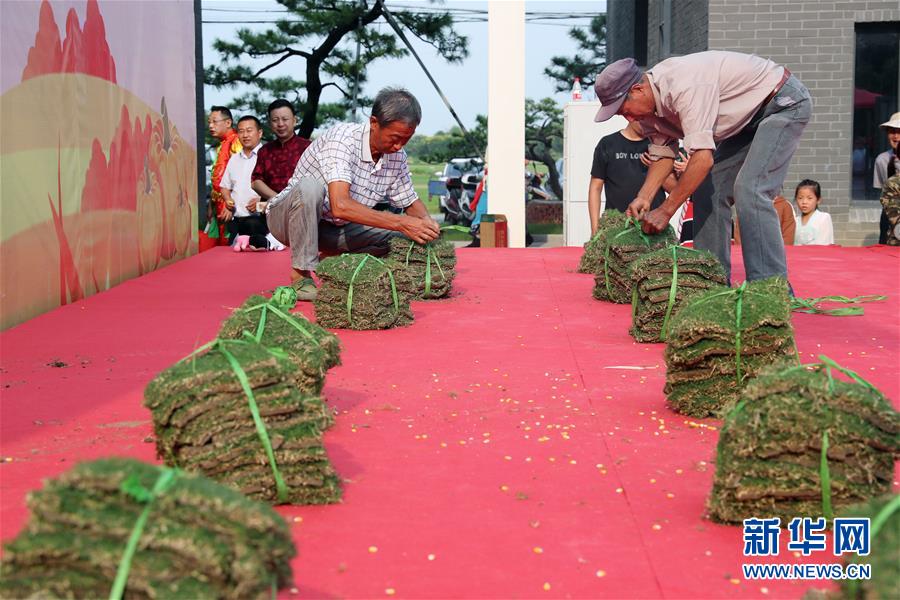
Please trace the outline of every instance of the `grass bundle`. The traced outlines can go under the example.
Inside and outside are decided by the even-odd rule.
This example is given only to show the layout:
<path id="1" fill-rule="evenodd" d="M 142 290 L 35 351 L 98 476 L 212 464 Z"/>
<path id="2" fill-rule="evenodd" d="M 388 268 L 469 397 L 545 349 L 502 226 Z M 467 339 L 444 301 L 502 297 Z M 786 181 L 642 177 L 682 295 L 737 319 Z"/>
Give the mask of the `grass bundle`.
<path id="1" fill-rule="evenodd" d="M 641 256 L 653 251 L 673 245 L 676 241 L 673 229 L 669 226 L 662 233 L 647 236 L 641 229 L 641 224 L 633 219 L 628 219 L 625 223 L 609 231 L 598 269 L 595 275 L 595 285 L 593 291 L 593 297 L 598 300 L 603 300 L 619 303 L 630 303 L 632 298 L 632 281 L 628 270 L 631 263 Z"/>
<path id="2" fill-rule="evenodd" d="M 890 491 L 894 472 L 894 461 L 900 453 L 900 415 L 879 391 L 854 373 L 842 368 L 826 357 L 820 357 L 821 363 L 768 371 L 747 384 L 739 404 L 727 416 L 718 441 L 715 478 L 708 504 L 711 517 L 720 522 L 738 523 L 747 518 L 780 517 L 784 525 L 794 517 L 833 518 L 832 512 L 856 503 L 865 502 Z M 836 379 L 836 371 L 850 376 L 850 381 Z"/>
<path id="3" fill-rule="evenodd" d="M 705 291 L 726 286 L 727 282 L 722 266 L 711 253 L 681 246 L 673 246 L 640 256 L 630 266 L 632 281 L 632 327 L 629 333 L 639 342 L 665 342 L 671 318 L 691 298 Z"/>
<path id="4" fill-rule="evenodd" d="M 301 392 L 295 385 L 297 368 L 287 353 L 249 341 L 217 340 L 206 349 L 174 365 L 155 378 L 146 388 L 144 404 L 152 413 L 158 455 L 170 466 L 200 472 L 218 481 L 234 486 L 249 497 L 274 503 L 319 504 L 335 502 L 340 499 L 339 481 L 323 449 L 321 432 L 333 423 L 333 416 L 319 396 Z"/>
<path id="5" fill-rule="evenodd" d="M 456 255 L 453 243 L 440 238 L 425 244 L 419 244 L 404 237 L 393 237 L 390 242 L 390 251 L 387 258 L 391 263 L 402 266 L 407 276 L 399 279 L 397 283 L 401 291 L 411 298 L 424 300 L 442 298 L 450 294 L 452 282 L 455 277 Z"/>
<path id="6" fill-rule="evenodd" d="M 845 562 L 870 564 L 871 568 L 871 580 L 841 580 L 841 597 L 849 599 L 881 599 L 900 598 L 900 495 L 887 494 L 862 505 L 856 505 L 849 508 L 840 515 L 842 517 L 870 519 L 870 554 L 866 556 L 851 554 L 845 556 Z"/>
<path id="7" fill-rule="evenodd" d="M 408 275 L 403 271 L 369 254 L 344 254 L 326 259 L 319 264 L 317 272 L 322 282 L 315 301 L 317 323 L 323 327 L 355 329 L 360 330 L 383 329 L 407 325 L 414 320 L 409 305 L 409 298 L 403 289 L 409 289 Z"/>
<path id="8" fill-rule="evenodd" d="M 599 221 L 597 231 L 584 246 L 584 252 L 579 262 L 578 272 L 596 274 L 601 272 L 604 253 L 609 232 L 620 227 L 626 223 L 626 214 L 615 209 L 607 209 L 602 214 Z"/>
<path id="9" fill-rule="evenodd" d="M 218 336 L 222 339 L 245 339 L 249 336 L 268 348 L 279 348 L 285 351 L 297 368 L 295 372 L 295 382 L 299 390 L 307 394 L 317 395 L 321 392 L 327 370 L 340 363 L 340 342 L 336 336 L 322 327 L 309 321 L 301 315 L 289 312 L 272 300 L 258 295 L 249 297 L 222 325 Z"/>
<path id="10" fill-rule="evenodd" d="M 290 561 L 296 553 L 287 524 L 270 508 L 206 478 L 129 459 L 115 458 L 82 463 L 29 494 L 27 502 L 32 515 L 23 532 L 4 547 L 0 581 L 0 597 L 152 598 L 269 598 L 276 589 L 292 585 Z"/>
<path id="11" fill-rule="evenodd" d="M 721 416 L 734 406 L 744 384 L 767 366 L 785 367 L 797 364 L 787 283 L 783 278 L 771 278 L 723 290 L 714 290 L 695 296 L 671 318 L 664 357 L 667 369 L 665 391 L 670 407 L 678 413 L 694 417 Z"/>

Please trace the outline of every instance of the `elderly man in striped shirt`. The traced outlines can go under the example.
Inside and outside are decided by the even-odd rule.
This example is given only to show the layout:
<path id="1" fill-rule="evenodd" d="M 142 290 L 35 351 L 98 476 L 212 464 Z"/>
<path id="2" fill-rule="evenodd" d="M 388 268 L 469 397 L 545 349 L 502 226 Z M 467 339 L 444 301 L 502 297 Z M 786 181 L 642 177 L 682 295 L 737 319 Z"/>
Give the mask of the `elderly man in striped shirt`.
<path id="1" fill-rule="evenodd" d="M 292 267 L 291 280 L 300 300 L 315 300 L 317 290 L 312 275 L 318 263 L 319 252 L 387 254 L 390 237 L 404 235 L 421 244 L 439 236 L 439 227 L 414 191 L 405 153 L 402 149 L 412 136 L 421 119 L 421 108 L 414 96 L 404 89 L 385 88 L 376 95 L 370 120 L 363 124 L 340 124 L 326 131 L 313 142 L 301 157 L 287 186 L 267 203 L 267 221 L 270 231 L 279 241 L 291 247 Z M 404 213 L 398 214 L 373 209 L 385 199 Z"/>

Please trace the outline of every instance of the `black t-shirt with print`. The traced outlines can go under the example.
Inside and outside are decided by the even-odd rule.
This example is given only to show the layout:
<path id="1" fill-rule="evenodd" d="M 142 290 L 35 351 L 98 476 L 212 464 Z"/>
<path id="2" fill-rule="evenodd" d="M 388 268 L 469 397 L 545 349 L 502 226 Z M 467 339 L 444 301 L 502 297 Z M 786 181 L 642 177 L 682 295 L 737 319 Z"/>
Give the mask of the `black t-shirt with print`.
<path id="1" fill-rule="evenodd" d="M 644 182 L 648 169 L 640 162 L 640 156 L 649 148 L 649 141 L 645 139 L 638 141 L 629 141 L 620 131 L 602 138 L 595 147 L 591 175 L 595 178 L 603 179 L 606 198 L 606 208 L 614 208 L 623 212 L 634 199 Z M 652 208 L 658 207 L 666 197 L 661 188 L 651 204 Z"/>

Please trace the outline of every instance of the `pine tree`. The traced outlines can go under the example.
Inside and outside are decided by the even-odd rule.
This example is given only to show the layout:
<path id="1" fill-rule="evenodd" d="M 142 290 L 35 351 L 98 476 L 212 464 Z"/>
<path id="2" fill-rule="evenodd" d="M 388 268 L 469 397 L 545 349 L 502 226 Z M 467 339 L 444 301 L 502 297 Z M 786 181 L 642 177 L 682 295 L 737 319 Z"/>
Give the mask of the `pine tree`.
<path id="1" fill-rule="evenodd" d="M 544 69 L 544 74 L 555 81 L 556 92 L 568 92 L 572 88 L 574 77 L 580 77 L 583 86 L 593 87 L 595 76 L 606 66 L 607 52 L 607 17 L 604 13 L 592 19 L 587 29 L 574 27 L 569 32 L 569 36 L 578 43 L 578 55 L 571 57 L 555 56 L 551 58 L 551 65 Z"/>
<path id="2" fill-rule="evenodd" d="M 371 101 L 359 92 L 366 81 L 366 66 L 379 59 L 404 57 L 408 53 L 384 20 L 385 0 L 277 0 L 287 11 L 287 15 L 277 20 L 273 27 L 259 33 L 241 27 L 237 32 L 238 43 L 217 39 L 213 45 L 220 57 L 220 64 L 207 67 L 205 73 L 206 83 L 220 89 L 246 84 L 252 89 L 234 100 L 232 108 L 251 111 L 264 116 L 267 104 L 276 98 L 285 97 L 294 103 L 299 119 L 298 135 L 309 137 L 317 126 L 329 121 L 345 119 L 352 106 L 354 95 L 358 95 L 360 107 Z M 451 63 L 462 62 L 468 55 L 468 39 L 454 31 L 452 17 L 448 12 L 405 10 L 391 10 L 390 13 L 407 33 L 432 46 L 439 55 Z M 305 74 L 302 80 L 287 76 L 269 77 L 270 70 L 280 65 L 298 63 L 296 68 Z M 322 103 L 321 96 L 326 87 L 335 87 L 343 98 L 335 103 Z M 355 61 L 357 44 L 359 48 L 359 62 Z"/>

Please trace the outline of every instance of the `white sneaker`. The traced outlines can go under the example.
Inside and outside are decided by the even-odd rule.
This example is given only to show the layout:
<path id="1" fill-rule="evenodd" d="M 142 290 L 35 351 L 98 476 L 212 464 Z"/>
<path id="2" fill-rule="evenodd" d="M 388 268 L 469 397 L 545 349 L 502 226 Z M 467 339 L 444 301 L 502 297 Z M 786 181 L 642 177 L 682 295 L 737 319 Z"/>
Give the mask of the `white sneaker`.
<path id="1" fill-rule="evenodd" d="M 265 236 L 268 242 L 268 251 L 281 251 L 285 250 L 286 246 L 280 242 L 270 233 Z"/>

